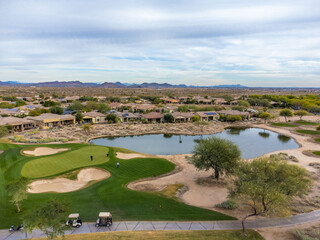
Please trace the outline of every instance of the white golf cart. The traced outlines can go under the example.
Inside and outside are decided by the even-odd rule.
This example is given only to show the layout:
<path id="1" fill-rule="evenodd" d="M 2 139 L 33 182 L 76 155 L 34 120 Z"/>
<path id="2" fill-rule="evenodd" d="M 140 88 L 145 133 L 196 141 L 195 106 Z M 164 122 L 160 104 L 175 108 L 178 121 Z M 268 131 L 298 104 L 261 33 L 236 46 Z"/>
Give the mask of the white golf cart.
<path id="1" fill-rule="evenodd" d="M 72 213 L 74 214 L 70 214 L 68 218 L 68 222 L 67 220 L 66 224 L 68 226 L 79 228 L 82 224 L 82 221 L 79 215 L 79 213 Z"/>
<path id="2" fill-rule="evenodd" d="M 98 218 L 96 223 L 95 225 L 96 227 L 105 226 L 110 227 L 112 224 L 112 214 L 109 212 L 100 212 L 99 214 L 99 218 Z"/>

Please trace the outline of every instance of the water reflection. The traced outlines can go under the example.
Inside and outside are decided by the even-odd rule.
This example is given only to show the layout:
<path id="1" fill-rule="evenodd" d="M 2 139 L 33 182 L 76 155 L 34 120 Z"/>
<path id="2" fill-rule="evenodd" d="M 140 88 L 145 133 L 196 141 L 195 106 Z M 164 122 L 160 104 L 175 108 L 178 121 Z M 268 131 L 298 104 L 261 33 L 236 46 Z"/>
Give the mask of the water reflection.
<path id="1" fill-rule="evenodd" d="M 259 136 L 264 137 L 262 138 L 266 138 L 270 137 L 270 134 L 266 132 L 259 132 L 259 134 L 258 132 Z"/>
<path id="2" fill-rule="evenodd" d="M 170 134 L 166 133 L 162 135 L 164 136 L 162 137 L 167 138 L 172 138 L 173 134 Z"/>
<path id="3" fill-rule="evenodd" d="M 286 143 L 290 141 L 292 139 L 290 137 L 283 135 L 278 135 L 278 140 L 282 142 L 282 143 Z"/>
<path id="4" fill-rule="evenodd" d="M 244 127 L 229 127 L 231 128 L 227 128 L 226 133 L 232 135 L 241 135 L 239 134 L 247 129 L 248 128 Z"/>

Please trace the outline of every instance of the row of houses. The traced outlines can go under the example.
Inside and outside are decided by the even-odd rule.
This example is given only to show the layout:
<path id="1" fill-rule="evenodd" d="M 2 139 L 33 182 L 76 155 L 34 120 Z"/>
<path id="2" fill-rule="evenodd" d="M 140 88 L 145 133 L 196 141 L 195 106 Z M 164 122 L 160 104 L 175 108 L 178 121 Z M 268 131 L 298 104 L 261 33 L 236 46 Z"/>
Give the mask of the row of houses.
<path id="1" fill-rule="evenodd" d="M 14 117 L 0 117 L 0 125 L 8 125 L 12 126 L 12 131 L 21 131 L 38 128 L 43 129 L 62 127 L 67 126 L 71 126 L 76 124 L 76 120 L 74 116 L 70 114 L 62 115 L 53 114 L 49 113 L 46 113 L 39 116 L 33 117 L 20 118 Z M 213 111 L 201 112 L 172 112 L 173 121 L 177 123 L 186 122 L 191 122 L 194 116 L 198 116 L 200 121 L 213 121 L 218 120 L 220 116 L 235 115 L 239 115 L 248 120 L 251 116 L 249 112 L 242 112 L 235 110 L 223 110 L 217 112 Z M 135 113 L 129 112 L 118 112 L 114 110 L 110 112 L 114 114 L 119 118 L 121 122 L 136 122 L 145 121 L 149 123 L 159 123 L 164 122 L 164 118 L 165 114 L 158 112 L 152 112 L 144 114 Z M 93 123 L 93 124 L 106 122 L 106 115 L 98 112 L 90 112 L 86 113 L 83 113 L 83 123 Z"/>

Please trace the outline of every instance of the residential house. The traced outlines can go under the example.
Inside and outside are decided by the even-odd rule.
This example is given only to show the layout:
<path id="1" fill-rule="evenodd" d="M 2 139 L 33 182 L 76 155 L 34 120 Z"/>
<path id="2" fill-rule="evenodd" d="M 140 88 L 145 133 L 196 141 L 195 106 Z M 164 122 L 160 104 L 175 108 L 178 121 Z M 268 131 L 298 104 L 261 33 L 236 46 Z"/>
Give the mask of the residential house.
<path id="1" fill-rule="evenodd" d="M 155 105 L 151 104 L 138 104 L 140 105 L 136 105 L 134 109 L 135 112 L 144 113 L 148 111 L 153 111 L 156 107 Z"/>
<path id="2" fill-rule="evenodd" d="M 173 112 L 172 115 L 174 118 L 174 122 L 189 122 L 191 121 L 193 116 L 194 116 L 194 113 L 192 112 Z"/>
<path id="3" fill-rule="evenodd" d="M 221 105 L 225 105 L 229 103 L 223 98 L 217 98 L 215 99 L 214 100 L 214 104 Z"/>
<path id="4" fill-rule="evenodd" d="M 160 113 L 156 112 L 152 112 L 145 114 L 141 114 L 141 119 L 144 119 L 148 121 L 146 122 L 153 123 L 161 123 L 163 120 L 164 115 Z"/>
<path id="5" fill-rule="evenodd" d="M 119 112 L 115 115 L 123 122 L 136 122 L 140 120 L 140 116 L 139 114 L 135 114 L 130 112 Z"/>
<path id="6" fill-rule="evenodd" d="M 74 116 L 69 114 L 65 115 L 60 115 L 48 113 L 46 113 L 39 116 L 33 117 L 27 117 L 27 119 L 35 121 L 37 126 L 38 126 L 41 128 L 45 129 L 70 125 L 74 125 L 75 123 L 75 118 Z"/>
<path id="7" fill-rule="evenodd" d="M 8 126 L 12 126 L 12 131 L 22 131 L 36 128 L 36 124 L 35 121 L 26 119 L 25 118 L 7 117 L 0 117 L 0 125 Z"/>
<path id="8" fill-rule="evenodd" d="M 16 108 L 10 109 L 6 108 L 4 109 L 0 109 L 0 115 L 16 116 L 20 115 L 26 112 L 23 111 L 20 111 L 20 110 Z"/>
<path id="9" fill-rule="evenodd" d="M 203 112 L 196 112 L 195 116 L 196 115 L 198 116 L 200 121 L 211 121 L 218 120 L 220 117 L 218 113 L 214 111 L 207 111 Z"/>
<path id="10" fill-rule="evenodd" d="M 163 97 L 165 98 L 161 98 L 162 101 L 167 104 L 176 104 L 180 102 L 179 100 L 171 98 Z"/>
<path id="11" fill-rule="evenodd" d="M 106 117 L 105 114 L 103 114 L 99 112 L 91 111 L 93 112 L 87 112 L 82 114 L 83 116 L 83 123 L 102 123 L 106 122 L 105 117 Z"/>
<path id="12" fill-rule="evenodd" d="M 111 109 L 114 110 L 119 110 L 123 104 L 119 102 L 110 102 L 112 103 L 108 104 Z"/>
<path id="13" fill-rule="evenodd" d="M 212 98 L 198 97 L 200 96 L 194 98 L 197 103 L 200 104 L 211 104 L 213 103 L 213 99 Z"/>

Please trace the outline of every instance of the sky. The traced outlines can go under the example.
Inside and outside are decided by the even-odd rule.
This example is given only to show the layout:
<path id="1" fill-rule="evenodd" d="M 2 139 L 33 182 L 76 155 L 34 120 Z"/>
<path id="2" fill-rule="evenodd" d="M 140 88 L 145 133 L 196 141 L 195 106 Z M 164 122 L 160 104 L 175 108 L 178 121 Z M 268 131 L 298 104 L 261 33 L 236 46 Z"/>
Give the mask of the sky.
<path id="1" fill-rule="evenodd" d="M 112 1 L 106 0 L 0 0 L 0 81 L 40 82 L 53 81 L 110 82 L 138 83 L 151 82 L 207 86 L 226 84 L 239 84 L 254 87 L 320 87 L 320 0 L 270 0 L 266 1 L 254 0 L 157 0 Z"/>

